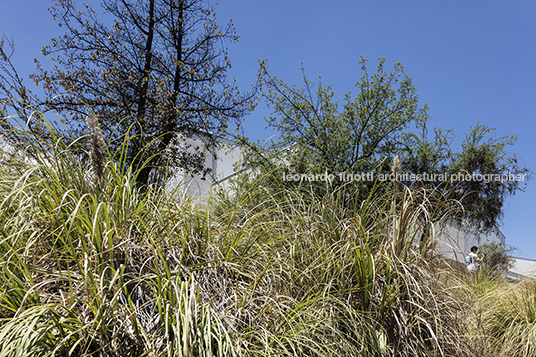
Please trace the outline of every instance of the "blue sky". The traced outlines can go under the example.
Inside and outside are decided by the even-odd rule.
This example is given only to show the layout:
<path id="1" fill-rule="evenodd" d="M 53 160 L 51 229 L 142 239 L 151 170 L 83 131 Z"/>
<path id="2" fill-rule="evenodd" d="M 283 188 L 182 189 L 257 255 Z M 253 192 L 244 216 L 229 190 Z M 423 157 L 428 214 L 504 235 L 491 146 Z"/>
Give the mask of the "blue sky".
<path id="1" fill-rule="evenodd" d="M 536 171 L 536 138 L 536 3 L 532 0 L 507 1 L 481 0 L 420 1 L 370 0 L 365 1 L 335 0 L 329 2 L 312 0 L 261 1 L 247 0 L 222 0 L 217 9 L 218 22 L 225 22 L 232 19 L 240 38 L 239 42 L 228 46 L 233 67 L 229 75 L 237 78 L 240 88 L 246 92 L 255 81 L 259 58 L 268 60 L 270 72 L 291 83 L 300 84 L 301 76 L 299 69 L 303 61 L 309 79 L 321 75 L 324 84 L 331 84 L 338 95 L 351 91 L 361 75 L 358 62 L 361 55 L 369 59 L 369 68 L 372 72 L 379 57 L 387 57 L 387 63 L 402 62 L 406 71 L 418 85 L 417 90 L 422 104 L 428 103 L 433 120 L 430 125 L 454 129 L 459 139 L 479 122 L 497 129 L 494 135 L 518 134 L 518 142 L 513 149 L 527 166 Z M 22 77 L 35 71 L 34 58 L 41 59 L 40 49 L 61 32 L 46 9 L 53 3 L 46 0 L 0 0 L 0 31 L 13 36 L 16 43 L 16 52 L 13 61 Z M 536 186 L 534 182 L 528 185 L 525 193 L 519 193 L 507 201 L 503 231 L 508 243 L 519 248 L 517 255 L 536 259 L 536 232 L 532 220 L 536 218 Z M 266 131 L 263 117 L 270 113 L 261 107 L 245 119 L 246 134 L 258 140 L 273 134 Z M 28 79 L 26 83 L 31 89 L 33 85 Z M 99 1 L 86 1 L 95 5 Z"/>

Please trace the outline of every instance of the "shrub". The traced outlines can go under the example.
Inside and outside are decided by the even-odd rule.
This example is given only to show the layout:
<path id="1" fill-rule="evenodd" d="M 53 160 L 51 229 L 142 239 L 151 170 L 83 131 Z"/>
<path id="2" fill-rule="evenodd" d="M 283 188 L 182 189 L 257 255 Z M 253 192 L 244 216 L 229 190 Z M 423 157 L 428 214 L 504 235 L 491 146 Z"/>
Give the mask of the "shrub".
<path id="1" fill-rule="evenodd" d="M 494 275 L 499 275 L 507 273 L 509 269 L 513 267 L 515 259 L 510 254 L 517 249 L 513 247 L 503 244 L 498 244 L 494 242 L 490 242 L 482 245 L 480 249 L 481 253 L 486 255 L 486 256 L 483 262 L 483 267 L 488 270 Z"/>

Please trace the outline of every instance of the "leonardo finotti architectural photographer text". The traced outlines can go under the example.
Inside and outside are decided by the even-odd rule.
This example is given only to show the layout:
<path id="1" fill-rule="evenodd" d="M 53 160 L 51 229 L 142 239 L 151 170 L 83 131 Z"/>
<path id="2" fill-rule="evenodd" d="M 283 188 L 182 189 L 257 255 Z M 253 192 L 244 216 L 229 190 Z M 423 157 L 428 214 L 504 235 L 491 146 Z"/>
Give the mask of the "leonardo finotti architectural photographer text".
<path id="1" fill-rule="evenodd" d="M 472 173 L 474 174 L 460 172 L 455 174 L 451 174 L 447 172 L 430 174 L 429 173 L 417 174 L 412 173 L 382 174 L 377 174 L 373 171 L 365 173 L 340 173 L 334 174 L 330 173 L 314 174 L 286 174 L 284 173 L 282 177 L 283 181 L 304 181 L 315 182 L 319 181 L 326 182 L 332 182 L 336 180 L 342 182 L 375 181 L 392 181 L 409 182 L 421 181 L 432 182 L 445 182 L 450 181 L 455 182 L 468 181 L 491 182 L 524 181 L 526 174 L 484 174 Z"/>

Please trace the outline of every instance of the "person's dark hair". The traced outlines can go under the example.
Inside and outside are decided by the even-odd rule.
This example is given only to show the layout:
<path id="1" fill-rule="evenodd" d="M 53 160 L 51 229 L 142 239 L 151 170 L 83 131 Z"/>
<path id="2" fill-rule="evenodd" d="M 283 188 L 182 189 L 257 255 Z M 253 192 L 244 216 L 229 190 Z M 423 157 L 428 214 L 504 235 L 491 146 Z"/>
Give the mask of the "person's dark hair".
<path id="1" fill-rule="evenodd" d="M 476 252 L 478 249 L 478 247 L 476 246 L 472 246 L 470 250 L 472 252 Z"/>

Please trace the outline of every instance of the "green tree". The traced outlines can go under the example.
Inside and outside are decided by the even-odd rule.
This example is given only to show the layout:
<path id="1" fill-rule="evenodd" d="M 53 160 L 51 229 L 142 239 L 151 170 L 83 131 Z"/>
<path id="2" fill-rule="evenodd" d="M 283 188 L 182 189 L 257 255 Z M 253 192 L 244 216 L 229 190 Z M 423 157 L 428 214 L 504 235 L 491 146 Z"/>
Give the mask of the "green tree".
<path id="1" fill-rule="evenodd" d="M 261 62 L 260 74 L 262 89 L 261 93 L 273 112 L 267 120 L 268 126 L 277 130 L 279 136 L 264 147 L 250 143 L 245 139 L 250 153 L 246 158 L 246 165 L 262 168 L 262 172 L 275 172 L 275 180 L 281 179 L 282 175 L 303 174 L 315 175 L 329 173 L 335 175 L 335 180 L 327 182 L 307 182 L 308 189 L 320 194 L 328 193 L 335 188 L 342 188 L 345 203 L 351 205 L 367 196 L 375 182 L 363 181 L 346 184 L 344 178 L 340 182 L 338 174 L 375 173 L 390 173 L 394 156 L 403 148 L 402 136 L 416 126 L 424 126 L 429 118 L 427 105 L 419 106 L 415 85 L 400 63 L 395 63 L 391 71 L 385 68 L 385 59 L 380 57 L 375 74 L 369 74 L 366 59 L 362 58 L 359 63 L 363 72 L 361 79 L 355 85 L 359 93 L 354 98 L 349 92 L 340 100 L 334 100 L 335 94 L 330 86 L 324 86 L 320 79 L 316 82 L 308 79 L 302 67 L 303 87 L 293 86 L 270 74 L 266 62 Z M 285 185 L 302 185 L 302 183 L 285 181 Z"/>
<path id="2" fill-rule="evenodd" d="M 204 0 L 102 0 L 104 15 L 100 16 L 90 5 L 78 6 L 71 0 L 57 0 L 50 10 L 53 17 L 65 31 L 65 35 L 52 39 L 51 45 L 43 47 L 43 54 L 57 64 L 50 71 L 38 62 L 38 71 L 31 76 L 38 85 L 42 84 L 46 93 L 45 108 L 61 113 L 67 118 L 65 123 L 75 136 L 85 134 L 83 120 L 90 108 L 97 114 L 105 136 L 113 148 L 118 138 L 124 135 L 132 136 L 126 163 L 139 170 L 137 182 L 146 185 L 167 162 L 172 167 L 180 167 L 192 172 L 205 173 L 203 148 L 179 148 L 173 145 L 178 133 L 187 137 L 198 134 L 212 139 L 215 135 L 225 135 L 231 125 L 239 125 L 242 117 L 248 109 L 249 99 L 241 95 L 234 82 L 229 82 L 226 77 L 230 64 L 224 43 L 239 40 L 232 23 L 221 26 L 216 22 L 215 9 Z"/>
<path id="3" fill-rule="evenodd" d="M 268 126 L 277 130 L 280 136 L 265 147 L 249 143 L 249 165 L 262 168 L 261 172 L 276 172 L 274 179 L 281 180 L 283 174 L 312 174 L 331 173 L 334 180 L 329 182 L 307 182 L 307 190 L 313 188 L 319 195 L 338 187 L 346 190 L 347 203 L 354 204 L 367 196 L 374 184 L 370 182 L 359 182 L 349 186 L 340 174 L 374 173 L 373 177 L 386 176 L 391 173 L 391 164 L 396 155 L 400 158 L 400 173 L 407 174 L 397 179 L 399 183 L 408 187 L 428 189 L 440 203 L 447 198 L 463 209 L 465 218 L 479 224 L 481 229 L 489 229 L 501 222 L 505 200 L 522 188 L 525 181 L 493 179 L 492 175 L 529 178 L 530 170 L 518 165 L 517 156 L 508 150 L 516 141 L 515 134 L 497 138 L 491 136 L 492 129 L 480 124 L 467 135 L 460 150 L 453 150 L 454 131 L 435 128 L 433 135 L 429 135 L 428 129 L 430 118 L 427 105 L 419 106 L 415 85 L 400 63 L 395 63 L 391 72 L 385 71 L 385 58 L 380 58 L 376 72 L 370 76 L 366 66 L 367 60 L 362 58 L 360 63 L 364 76 L 355 84 L 358 94 L 354 97 L 348 92 L 341 101 L 334 100 L 335 94 L 330 87 L 308 80 L 303 73 L 303 87 L 292 86 L 269 73 L 265 62 L 261 62 L 261 77 L 263 81 L 263 95 L 273 112 L 267 120 Z M 457 173 L 471 175 L 471 180 L 449 180 Z M 285 182 L 286 185 L 303 186 L 302 182 Z M 423 174 L 434 175 L 438 179 L 426 179 Z M 410 174 L 420 175 L 420 179 L 410 179 Z M 445 204 L 443 210 L 450 210 L 451 206 Z"/>
<path id="4" fill-rule="evenodd" d="M 318 84 L 307 79 L 303 70 L 303 87 L 290 86 L 282 80 L 270 74 L 265 61 L 261 63 L 261 76 L 265 90 L 262 94 L 273 110 L 273 115 L 267 118 L 268 126 L 278 130 L 279 139 L 270 143 L 268 151 L 279 150 L 292 146 L 292 150 L 287 158 L 298 164 L 293 167 L 298 172 L 305 170 L 337 172 L 366 172 L 378 168 L 388 158 L 392 158 L 401 148 L 400 136 L 412 125 L 424 124 L 429 118 L 427 105 L 419 108 L 415 85 L 405 72 L 401 63 L 396 63 L 392 71 L 388 72 L 384 69 L 385 59 L 380 59 L 376 73 L 369 75 L 366 65 L 367 59 L 361 58 L 360 64 L 364 74 L 356 84 L 359 93 L 354 99 L 349 92 L 343 98 L 342 111 L 339 110 L 339 101 L 333 100 L 335 94 L 329 86 L 324 87 L 320 80 Z M 385 170 L 390 170 L 386 165 Z"/>
<path id="5" fill-rule="evenodd" d="M 444 178 L 449 174 L 449 179 L 442 181 L 437 180 L 403 181 L 406 186 L 432 188 L 460 203 L 463 208 L 464 217 L 483 230 L 488 230 L 500 224 L 504 215 L 504 204 L 507 198 L 522 190 L 532 175 L 529 169 L 519 164 L 518 156 L 510 150 L 517 140 L 517 136 L 513 134 L 497 137 L 492 134 L 495 129 L 479 123 L 463 139 L 460 150 L 453 150 L 451 146 L 454 140 L 454 134 L 452 130 L 445 131 L 435 128 L 433 138 L 429 140 L 425 129 L 419 136 L 412 132 L 404 137 L 405 147 L 401 153 L 402 171 L 419 174 L 427 173 L 430 177 L 435 174 Z"/>

